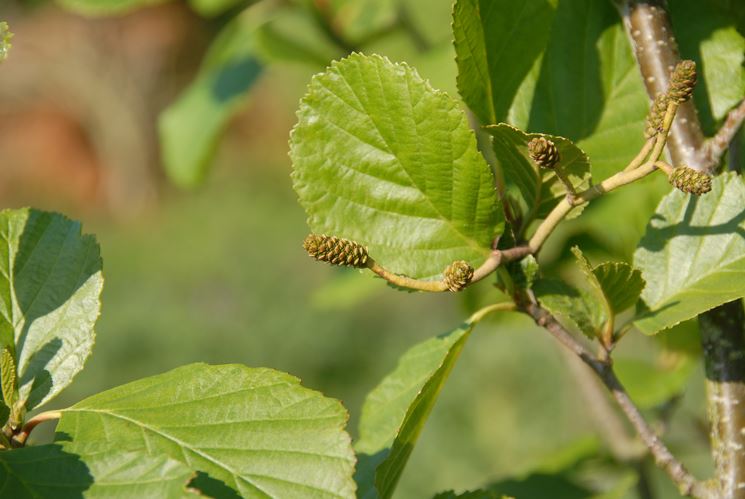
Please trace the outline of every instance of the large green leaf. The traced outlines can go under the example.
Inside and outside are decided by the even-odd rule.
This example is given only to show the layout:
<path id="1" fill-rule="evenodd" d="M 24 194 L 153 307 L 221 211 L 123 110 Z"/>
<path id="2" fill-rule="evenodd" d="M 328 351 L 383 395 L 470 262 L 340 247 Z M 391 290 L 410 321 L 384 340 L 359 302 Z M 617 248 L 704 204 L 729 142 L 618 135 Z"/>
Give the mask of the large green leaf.
<path id="1" fill-rule="evenodd" d="M 511 0 L 459 0 L 455 4 L 453 18 L 453 31 L 458 69 L 458 89 L 464 101 L 484 124 L 495 124 L 504 120 L 520 85 L 543 51 L 549 35 L 555 8 L 555 0 L 525 0 L 518 2 Z"/>
<path id="2" fill-rule="evenodd" d="M 643 333 L 652 334 L 670 327 L 726 302 L 745 296 L 745 185 L 742 178 L 733 173 L 726 173 L 714 179 L 711 192 L 699 197 L 688 195 L 676 190 L 663 199 L 648 226 L 634 256 L 635 266 L 641 270 L 647 285 L 641 295 L 649 310 L 642 311 L 635 324 Z"/>
<path id="3" fill-rule="evenodd" d="M 699 111 L 705 129 L 710 133 L 714 133 L 714 122 L 722 119 L 730 109 L 739 103 L 745 96 L 745 38 L 736 28 L 736 15 L 719 5 L 717 0 L 679 0 L 670 3 L 669 8 L 682 55 L 697 61 L 699 73 L 699 83 L 695 91 L 694 100 Z M 729 9 L 743 10 L 741 5 Z"/>
<path id="4" fill-rule="evenodd" d="M 592 0 L 559 1 L 546 50 L 539 64 L 526 77 L 516 96 L 509 114 L 510 123 L 527 130 L 564 136 L 574 141 L 592 158 L 593 174 L 596 178 L 605 177 L 618 170 L 636 154 L 643 142 L 643 124 L 648 108 L 648 99 L 635 60 L 619 18 L 611 2 Z"/>
<path id="5" fill-rule="evenodd" d="M 566 194 L 566 189 L 557 177 L 553 170 L 541 168 L 529 157 L 528 144 L 533 138 L 544 137 L 554 142 L 559 152 L 563 169 L 576 191 L 586 190 L 591 184 L 590 164 L 587 155 L 569 140 L 561 137 L 533 133 L 529 134 L 506 124 L 485 127 L 492 136 L 497 165 L 504 179 L 506 195 L 513 209 L 520 218 L 524 230 L 535 218 L 545 218 Z"/>
<path id="6" fill-rule="evenodd" d="M 360 436 L 355 445 L 359 461 L 355 478 L 359 487 L 358 497 L 366 499 L 389 498 L 393 491 L 423 427 L 470 333 L 473 326 L 466 324 L 452 332 L 430 339 L 413 347 L 400 358 L 398 365 L 368 396 L 364 404 L 359 429 Z"/>
<path id="7" fill-rule="evenodd" d="M 262 72 L 262 66 L 256 53 L 256 31 L 270 16 L 272 9 L 270 4 L 260 3 L 246 10 L 223 29 L 209 50 L 195 79 L 179 98 L 162 113 L 159 120 L 159 132 L 164 166 L 170 178 L 181 187 L 194 187 L 203 179 L 210 164 L 221 134 L 230 119 L 240 108 L 244 102 L 248 92 Z"/>
<path id="8" fill-rule="evenodd" d="M 120 15 L 139 8 L 160 4 L 170 0 L 57 0 L 57 2 L 64 7 L 86 15 Z"/>
<path id="9" fill-rule="evenodd" d="M 153 456 L 144 451 L 122 452 L 115 450 L 84 452 L 82 457 L 58 444 L 28 447 L 0 453 L 0 488 L 3 496 L 15 499 L 64 499 L 134 497 L 145 499 L 198 497 L 197 493 L 188 491 L 187 486 L 195 474 L 187 465 L 163 455 Z"/>
<path id="10" fill-rule="evenodd" d="M 394 64 L 382 57 L 354 54 L 342 61 L 334 62 L 326 72 L 314 77 L 298 111 L 299 121 L 291 136 L 294 186 L 309 217 L 308 223 L 314 232 L 331 234 L 354 240 L 368 246 L 372 257 L 394 272 L 421 278 L 435 277 L 454 260 L 466 260 L 476 267 L 488 256 L 494 236 L 501 232 L 503 223 L 495 192 L 493 175 L 477 149 L 475 138 L 456 100 L 432 88 L 406 64 Z"/>
<path id="11" fill-rule="evenodd" d="M 0 324 L 0 343 L 15 349 L 20 400 L 25 400 L 27 408 L 31 409 L 49 400 L 70 383 L 73 377 L 81 370 L 94 344 L 94 326 L 100 311 L 100 295 L 103 283 L 98 245 L 92 235 L 81 235 L 81 225 L 61 215 L 27 209 L 1 211 L 0 214 Z"/>
<path id="12" fill-rule="evenodd" d="M 151 455 L 166 455 L 229 486 L 244 497 L 353 497 L 355 488 L 353 480 L 354 457 L 349 436 L 343 431 L 348 415 L 339 402 L 300 386 L 298 378 L 268 369 L 253 369 L 238 365 L 216 366 L 194 364 L 115 388 L 89 398 L 64 411 L 57 429 L 64 439 L 72 439 L 72 444 L 124 451 L 145 449 Z"/>

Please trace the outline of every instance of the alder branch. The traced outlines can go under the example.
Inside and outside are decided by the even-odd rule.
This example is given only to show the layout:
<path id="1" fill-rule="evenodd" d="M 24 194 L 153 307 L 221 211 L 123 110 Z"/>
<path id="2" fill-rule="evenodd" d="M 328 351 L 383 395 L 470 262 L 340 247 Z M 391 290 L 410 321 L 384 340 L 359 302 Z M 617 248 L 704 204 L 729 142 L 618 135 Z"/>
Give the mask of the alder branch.
<path id="1" fill-rule="evenodd" d="M 704 168 L 709 171 L 713 171 L 721 161 L 722 157 L 737 134 L 745 120 L 745 100 L 742 100 L 738 106 L 729 113 L 724 123 L 714 136 L 706 141 L 701 152 L 701 163 Z"/>
<path id="2" fill-rule="evenodd" d="M 613 370 L 610 360 L 603 360 L 598 358 L 583 344 L 579 341 L 560 324 L 553 315 L 543 308 L 535 300 L 531 300 L 520 308 L 531 316 L 538 325 L 544 328 L 562 344 L 580 358 L 584 363 L 590 367 L 610 392 L 628 420 L 632 425 L 660 468 L 666 472 L 670 478 L 677 486 L 681 494 L 699 499 L 711 499 L 715 497 L 709 487 L 697 480 L 674 456 L 646 421 L 628 394 Z"/>
<path id="3" fill-rule="evenodd" d="M 716 467 L 716 477 L 722 498 L 745 499 L 745 419 L 742 404 L 745 399 L 745 362 L 734 362 L 745 357 L 745 342 L 743 338 L 745 315 L 742 301 L 738 300 L 709 311 L 699 316 L 699 320 L 707 377 L 707 395 L 712 453 Z M 674 66 L 680 59 L 665 2 L 661 0 L 616 0 L 625 24 L 627 35 L 633 47 L 648 95 L 652 98 L 669 84 L 669 74 L 659 68 Z M 728 142 L 727 135 L 734 134 L 742 121 L 743 103 L 731 113 L 722 129 L 712 141 L 704 142 L 699 119 L 691 100 L 681 108 L 681 114 L 671 131 L 668 146 L 674 163 L 684 163 L 691 167 L 709 172 L 719 163 L 712 160 L 717 153 L 721 157 Z M 706 160 L 707 153 L 712 155 L 711 162 Z M 720 374 L 726 370 L 727 376 Z"/>

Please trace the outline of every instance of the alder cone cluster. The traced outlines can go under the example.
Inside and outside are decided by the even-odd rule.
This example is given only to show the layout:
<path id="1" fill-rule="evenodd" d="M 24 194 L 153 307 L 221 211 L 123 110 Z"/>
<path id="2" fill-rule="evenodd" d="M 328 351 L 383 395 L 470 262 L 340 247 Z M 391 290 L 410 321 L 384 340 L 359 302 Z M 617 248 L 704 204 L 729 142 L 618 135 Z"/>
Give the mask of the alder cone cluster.
<path id="1" fill-rule="evenodd" d="M 367 248 L 353 241 L 333 236 L 310 234 L 304 240 L 303 247 L 310 256 L 317 260 L 327 262 L 332 264 L 362 268 L 366 267 L 368 256 Z"/>
<path id="2" fill-rule="evenodd" d="M 677 64 L 671 76 L 670 87 L 668 94 L 670 98 L 680 103 L 682 103 L 690 99 L 697 81 L 696 63 L 690 60 L 684 60 Z"/>
<path id="3" fill-rule="evenodd" d="M 675 167 L 669 176 L 669 181 L 671 185 L 684 192 L 699 195 L 709 192 L 711 188 L 712 177 L 707 174 L 686 166 Z"/>

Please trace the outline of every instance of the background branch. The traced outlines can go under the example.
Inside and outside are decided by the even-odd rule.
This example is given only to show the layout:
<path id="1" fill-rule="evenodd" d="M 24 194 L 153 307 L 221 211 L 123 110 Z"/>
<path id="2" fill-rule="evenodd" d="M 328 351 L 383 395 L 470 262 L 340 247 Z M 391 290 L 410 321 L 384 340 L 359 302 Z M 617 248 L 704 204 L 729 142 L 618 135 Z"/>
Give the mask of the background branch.
<path id="1" fill-rule="evenodd" d="M 710 171 L 716 168 L 730 144 L 737 134 L 745 118 L 745 99 L 737 107 L 730 112 L 721 128 L 717 131 L 716 135 L 705 142 L 704 147 L 701 152 L 703 167 Z"/>
<path id="2" fill-rule="evenodd" d="M 523 306 L 523 310 L 531 316 L 538 325 L 548 330 L 557 340 L 576 354 L 585 364 L 589 366 L 608 389 L 652 455 L 657 465 L 666 472 L 682 494 L 702 499 L 709 499 L 715 497 L 710 489 L 702 483 L 697 481 L 673 455 L 646 421 L 631 399 L 613 370 L 611 364 L 597 359 L 588 349 L 566 330 L 561 325 L 551 314 L 535 302 L 531 301 Z"/>

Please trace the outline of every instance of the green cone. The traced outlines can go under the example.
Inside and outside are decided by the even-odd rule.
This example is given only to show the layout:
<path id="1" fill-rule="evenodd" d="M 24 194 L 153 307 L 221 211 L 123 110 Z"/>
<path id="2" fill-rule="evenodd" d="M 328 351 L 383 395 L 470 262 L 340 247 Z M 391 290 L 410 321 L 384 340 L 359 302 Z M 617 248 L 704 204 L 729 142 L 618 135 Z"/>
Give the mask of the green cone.
<path id="1" fill-rule="evenodd" d="M 647 122 L 645 132 L 645 137 L 650 138 L 655 136 L 663 130 L 663 123 L 669 100 L 668 94 L 660 93 L 655 98 L 650 108 L 647 118 Z"/>
<path id="2" fill-rule="evenodd" d="M 669 181 L 671 185 L 684 192 L 699 195 L 709 192 L 711 188 L 712 177 L 705 173 L 698 171 L 686 166 L 676 166 L 669 176 Z"/>
<path id="3" fill-rule="evenodd" d="M 303 246 L 309 255 L 317 260 L 327 262 L 336 265 L 350 266 L 360 268 L 365 268 L 368 260 L 367 248 L 353 241 L 333 236 L 310 234 L 304 240 Z"/>
<path id="4" fill-rule="evenodd" d="M 671 75 L 670 87 L 668 93 L 669 97 L 677 102 L 682 103 L 690 99 L 697 81 L 696 64 L 690 60 L 684 60 L 677 64 Z"/>

